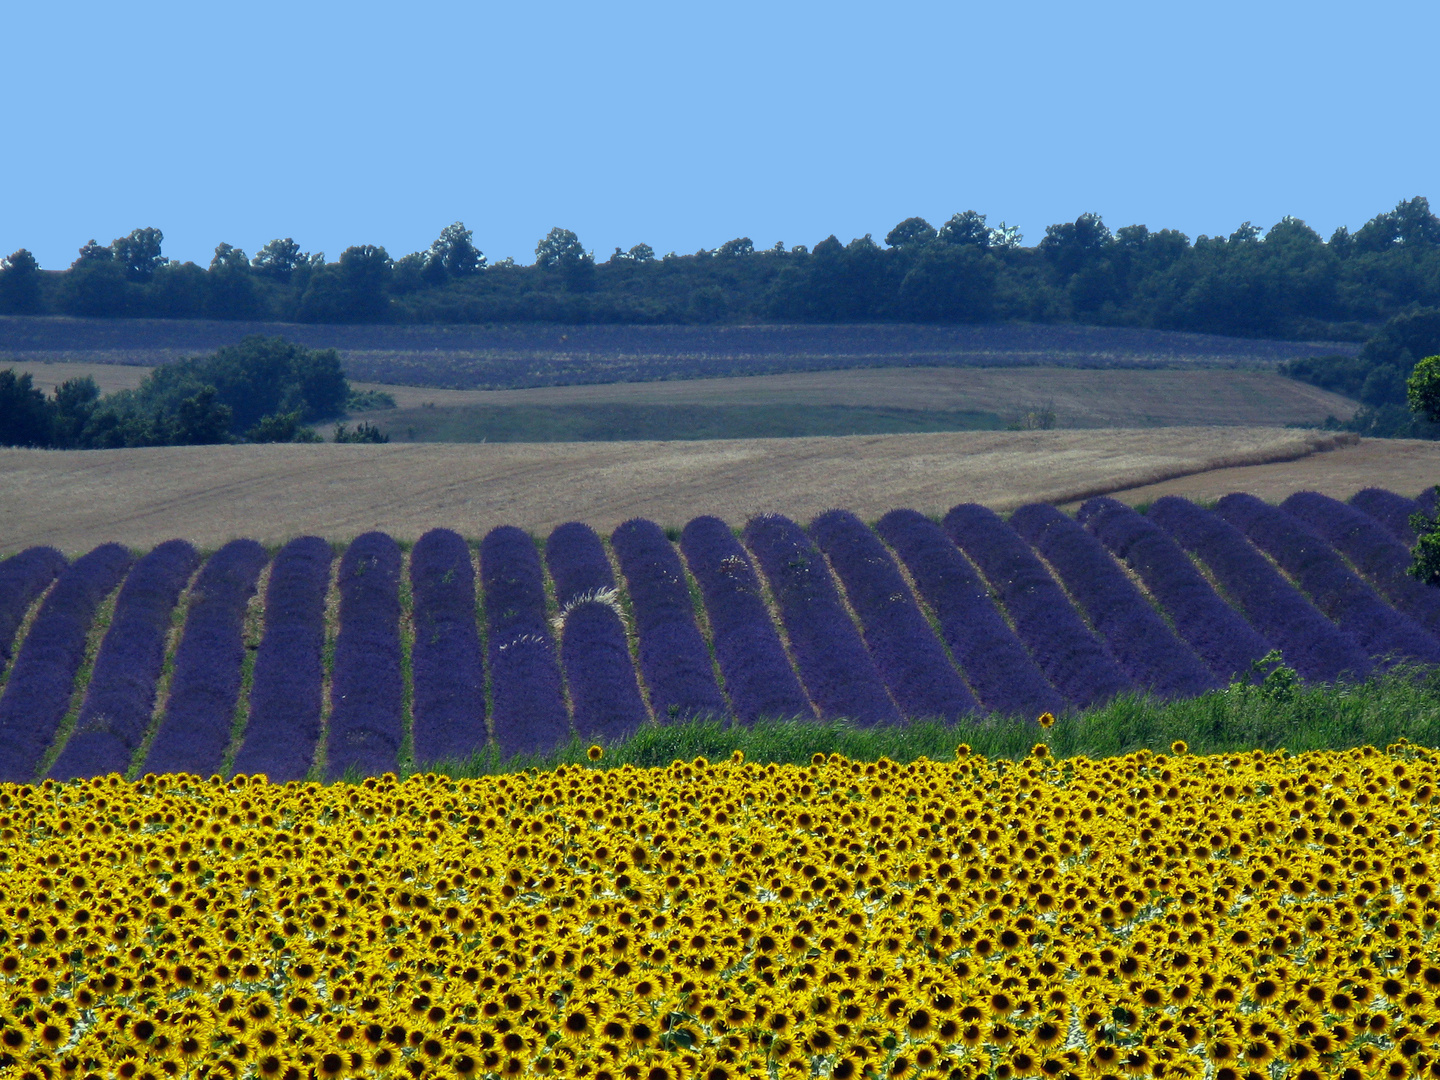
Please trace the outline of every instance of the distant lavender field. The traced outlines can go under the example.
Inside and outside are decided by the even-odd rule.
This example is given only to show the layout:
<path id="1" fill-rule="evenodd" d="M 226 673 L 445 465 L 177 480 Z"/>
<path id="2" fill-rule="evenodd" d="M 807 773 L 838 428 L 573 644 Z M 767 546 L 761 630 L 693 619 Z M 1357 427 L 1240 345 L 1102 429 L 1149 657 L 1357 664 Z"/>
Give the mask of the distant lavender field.
<path id="1" fill-rule="evenodd" d="M 346 374 L 353 380 L 462 389 L 509 389 L 540 386 L 649 381 L 898 366 L 1231 367 L 1269 366 L 1296 357 L 1358 352 L 1355 343 L 1267 341 L 1140 329 L 1026 325 L 955 326 L 880 325 L 626 326 L 323 325 L 139 319 L 76 319 L 53 317 L 0 317 L 0 364 L 7 360 L 59 360 L 150 365 L 211 351 L 252 334 L 280 335 L 313 348 L 337 348 L 345 359 Z"/>
<path id="2" fill-rule="evenodd" d="M 1102 705 L 1125 693 L 1184 700 L 1251 678 L 1272 648 L 1309 683 L 1354 682 L 1398 665 L 1440 666 L 1440 591 L 1409 579 L 1406 538 L 1364 506 L 1412 512 L 1421 504 L 1373 489 L 1344 504 L 1310 491 L 1277 506 L 1230 494 L 1213 510 L 1169 496 L 1142 513 L 1111 498 L 1089 499 L 1074 520 L 1050 505 L 1030 504 L 1005 520 L 975 503 L 954 507 L 941 524 L 912 511 L 892 511 L 873 528 L 846 510 L 824 512 L 806 527 L 776 514 L 753 517 L 738 535 L 717 517 L 695 518 L 675 540 L 651 520 L 631 519 L 605 539 L 578 522 L 558 526 L 544 544 L 512 525 L 493 529 L 477 547 L 450 530 L 431 530 L 412 549 L 408 569 L 414 595 L 404 592 L 405 555 L 386 534 L 367 532 L 348 545 L 332 578 L 332 547 L 314 536 L 290 542 L 271 568 L 250 696 L 238 708 L 240 620 L 266 552 L 245 540 L 223 547 L 178 600 L 198 556 L 185 541 L 170 541 L 137 560 L 108 544 L 67 565 L 57 552 L 37 547 L 0 563 L 0 617 L 35 609 L 0 693 L 0 781 L 29 782 L 41 770 L 57 781 L 137 768 L 151 720 L 159 729 L 145 769 L 264 772 L 273 780 L 302 779 L 324 762 L 324 775 L 373 775 L 402 767 L 407 731 L 419 765 L 493 749 L 503 756 L 548 753 L 572 738 L 617 742 L 648 722 L 668 724 L 706 716 L 744 725 L 761 718 L 848 719 L 860 726 L 936 718 L 963 728 L 994 714 L 1028 718 Z M 183 616 L 168 707 L 155 700 L 174 610 Z M 82 664 L 104 596 L 119 591 L 92 666 Z M 61 722 L 71 702 L 82 702 L 73 733 Z M 222 758 L 233 736 L 241 738 L 231 766 Z"/>

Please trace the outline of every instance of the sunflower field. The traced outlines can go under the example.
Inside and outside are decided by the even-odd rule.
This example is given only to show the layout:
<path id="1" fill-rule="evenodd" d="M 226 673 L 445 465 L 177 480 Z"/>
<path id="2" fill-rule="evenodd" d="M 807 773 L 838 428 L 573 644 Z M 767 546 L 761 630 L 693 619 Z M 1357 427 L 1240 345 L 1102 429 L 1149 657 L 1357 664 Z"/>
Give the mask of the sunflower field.
<path id="1" fill-rule="evenodd" d="M 1440 1074 L 1440 971 L 1435 751 L 1402 742 L 1387 749 L 1197 756 L 1178 742 L 1169 754 L 1057 759 L 1042 742 L 1023 761 L 988 760 L 960 746 L 953 761 L 861 762 L 819 753 L 807 767 L 698 759 L 653 770 L 588 764 L 462 780 L 427 774 L 327 786 L 181 774 L 0 787 L 0 1075 L 7 1077 L 584 1077 L 601 1080 L 851 1077 L 1404 1077 Z"/>

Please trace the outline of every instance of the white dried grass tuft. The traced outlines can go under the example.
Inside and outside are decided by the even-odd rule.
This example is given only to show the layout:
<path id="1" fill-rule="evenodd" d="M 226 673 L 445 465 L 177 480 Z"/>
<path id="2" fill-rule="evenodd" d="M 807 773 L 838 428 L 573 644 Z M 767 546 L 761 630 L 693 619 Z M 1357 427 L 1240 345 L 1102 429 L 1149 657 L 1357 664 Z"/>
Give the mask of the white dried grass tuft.
<path id="1" fill-rule="evenodd" d="M 578 594 L 561 607 L 560 612 L 550 621 L 557 634 L 562 632 L 569 613 L 584 604 L 598 604 L 608 607 L 615 612 L 628 629 L 628 618 L 619 598 L 618 590 L 614 587 L 603 587 Z"/>

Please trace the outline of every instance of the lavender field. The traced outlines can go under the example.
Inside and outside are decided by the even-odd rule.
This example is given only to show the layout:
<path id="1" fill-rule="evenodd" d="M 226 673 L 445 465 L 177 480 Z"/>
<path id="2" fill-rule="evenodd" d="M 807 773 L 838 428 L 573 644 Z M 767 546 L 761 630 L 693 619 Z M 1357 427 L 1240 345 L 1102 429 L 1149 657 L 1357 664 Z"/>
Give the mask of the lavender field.
<path id="1" fill-rule="evenodd" d="M 1408 578 L 1411 500 L 1370 488 L 1345 503 L 1304 491 L 1275 506 L 1244 494 L 1226 496 L 1212 511 L 1177 497 L 1161 498 L 1143 514 L 1109 497 L 1088 500 L 1074 519 L 1045 504 L 1024 506 L 1006 520 L 979 504 L 956 505 L 939 523 L 912 511 L 894 510 L 872 527 L 845 510 L 827 511 L 805 526 L 775 514 L 753 518 L 739 531 L 714 517 L 698 517 L 677 534 L 636 518 L 604 537 L 582 523 L 563 524 L 540 542 L 515 527 L 499 527 L 473 544 L 450 530 L 434 529 L 405 551 L 383 532 L 368 532 L 342 548 L 301 536 L 272 553 L 252 541 L 235 541 L 206 556 L 177 539 L 138 557 L 111 543 L 69 562 L 51 548 L 34 547 L 0 562 L 0 782 L 152 771 L 264 773 L 277 780 L 371 775 L 490 754 L 543 756 L 575 738 L 615 743 L 647 725 L 711 718 L 745 726 L 763 718 L 848 721 L 861 727 L 937 719 L 961 729 L 990 717 L 1075 712 L 1127 695 L 1188 699 L 1255 677 L 1255 663 L 1276 649 L 1307 683 L 1357 682 L 1400 665 L 1440 665 L 1440 592 Z"/>
<path id="2" fill-rule="evenodd" d="M 149 365 L 215 351 L 250 334 L 277 335 L 311 348 L 335 348 L 341 353 L 347 377 L 356 381 L 456 389 L 507 389 L 891 367 L 1273 367 L 1282 360 L 1358 352 L 1356 343 L 1280 341 L 1143 329 L 1053 325 L 942 326 L 898 324 L 706 326 L 582 325 L 453 326 L 441 325 L 321 325 L 161 319 L 87 319 L 9 315 L 0 319 L 0 362 L 40 360 Z"/>

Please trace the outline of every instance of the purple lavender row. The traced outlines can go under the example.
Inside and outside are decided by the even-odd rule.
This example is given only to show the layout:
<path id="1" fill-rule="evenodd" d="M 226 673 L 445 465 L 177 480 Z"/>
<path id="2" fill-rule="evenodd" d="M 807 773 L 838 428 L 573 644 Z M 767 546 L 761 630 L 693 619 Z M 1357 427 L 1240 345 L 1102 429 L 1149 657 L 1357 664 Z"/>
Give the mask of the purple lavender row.
<path id="1" fill-rule="evenodd" d="M 878 534 L 898 553 L 941 626 L 942 635 L 982 706 L 989 712 L 1032 719 L 1044 713 L 1062 711 L 1064 702 L 1000 615 L 975 571 L 939 525 L 914 510 L 894 510 L 884 516 L 877 525 Z"/>
<path id="2" fill-rule="evenodd" d="M 801 678 L 825 720 L 848 717 L 863 725 L 900 721 L 900 714 L 887 693 L 874 659 L 869 654 L 841 600 L 823 558 L 796 523 L 778 515 L 762 515 L 749 520 L 743 538 L 768 578 L 795 654 Z"/>
<path id="3" fill-rule="evenodd" d="M 1278 647 L 1286 662 L 1308 681 L 1331 682 L 1342 678 L 1364 679 L 1372 668 L 1368 656 L 1350 636 L 1341 632 L 1297 591 L 1246 540 L 1240 532 L 1222 518 L 1179 497 L 1166 496 L 1150 507 L 1149 517 L 1204 562 L 1224 590 L 1235 599 L 1253 626 Z"/>
<path id="4" fill-rule="evenodd" d="M 634 735 L 648 715 L 637 684 L 623 625 L 617 612 L 599 600 L 583 600 L 566 612 L 562 636 L 562 653 L 573 709 L 574 728 L 581 738 L 615 742 Z"/>
<path id="5" fill-rule="evenodd" d="M 1216 511 L 1276 561 L 1282 569 L 1297 581 L 1315 605 L 1361 645 L 1375 661 L 1396 662 L 1440 663 L 1440 643 L 1414 621 L 1385 603 L 1376 593 L 1348 568 L 1337 553 L 1325 541 L 1296 518 L 1250 494 L 1236 493 L 1221 498 Z"/>
<path id="6" fill-rule="evenodd" d="M 244 622 L 249 601 L 256 591 L 256 581 L 269 557 L 262 544 L 243 538 L 230 542 L 213 554 L 201 570 L 190 593 L 189 608 L 176 654 L 168 704 L 141 771 L 157 773 L 188 773 L 207 777 L 220 771 L 229 741 L 241 684 L 244 655 Z"/>
<path id="7" fill-rule="evenodd" d="M 1417 502 L 1381 488 L 1367 488 L 1356 493 L 1349 501 L 1353 507 L 1379 521 L 1396 539 L 1407 547 L 1414 546 L 1417 537 L 1409 522 L 1410 517 L 1421 509 Z"/>
<path id="8" fill-rule="evenodd" d="M 410 567 L 415 635 L 412 650 L 412 749 L 415 762 L 423 766 L 443 760 L 465 761 L 485 746 L 487 738 L 483 667 L 476 618 L 475 578 L 468 545 L 460 535 L 448 529 L 435 529 L 424 534 L 412 549 Z"/>
<path id="9" fill-rule="evenodd" d="M 748 725 L 762 718 L 790 719 L 798 717 L 814 719 L 815 714 L 797 678 L 764 603 L 760 583 L 748 556 L 724 521 L 708 515 L 693 519 L 682 532 L 681 549 L 700 588 L 713 635 L 715 652 L 737 720 Z"/>
<path id="10" fill-rule="evenodd" d="M 584 523 L 568 523 L 555 529 L 546 542 L 546 561 L 563 615 L 561 655 L 571 700 L 574 731 L 583 738 L 598 738 L 611 743 L 632 735 L 649 716 L 638 687 L 624 626 L 613 602 L 596 596 L 604 590 L 614 590 L 614 575 L 598 534 Z"/>
<path id="11" fill-rule="evenodd" d="M 337 582 L 340 595 L 339 620 L 331 688 L 332 712 L 327 734 L 327 776 L 334 781 L 352 770 L 362 777 L 397 771 L 402 729 L 403 687 L 399 589 L 402 555 L 396 542 L 384 532 L 368 532 L 354 539 L 341 558 Z"/>
<path id="12" fill-rule="evenodd" d="M 864 637 L 893 699 L 907 718 L 941 718 L 953 722 L 977 710 L 976 703 L 923 614 L 891 555 L 871 530 L 850 511 L 832 509 L 812 521 L 809 534 L 829 560 L 861 622 Z"/>
<path id="13" fill-rule="evenodd" d="M 638 639 L 640 670 L 647 686 L 655 716 L 663 723 L 708 716 L 719 717 L 731 711 L 717 685 L 709 653 L 695 621 L 694 610 L 683 568 L 674 547 L 657 524 L 643 519 L 634 519 L 618 526 L 611 538 L 633 607 Z"/>
<path id="14" fill-rule="evenodd" d="M 325 610 L 333 552 L 328 543 L 318 537 L 302 537 L 288 542 L 275 558 L 266 594 L 264 631 L 256 657 L 250 701 L 250 715 L 243 742 L 234 762 L 235 773 L 264 774 L 277 783 L 303 779 L 310 769 L 320 733 L 325 635 Z"/>
<path id="15" fill-rule="evenodd" d="M 70 705 L 76 677 L 84 660 L 88 632 L 101 602 L 120 583 L 131 564 L 131 554 L 119 544 L 108 543 L 93 550 L 67 567 L 43 604 L 17 656 L 0 702 L 0 782 L 24 782 L 32 779 Z"/>
<path id="16" fill-rule="evenodd" d="M 1062 591 L 1026 544 L 992 511 L 977 504 L 963 504 L 952 509 L 943 521 L 946 531 L 993 585 L 1011 616 L 1017 636 L 1026 644 L 1053 686 L 1072 704 L 1083 708 L 1102 703 L 1134 687 L 1132 682 L 1081 620 Z"/>
<path id="17" fill-rule="evenodd" d="M 1440 633 L 1440 590 L 1427 586 L 1409 575 L 1412 553 L 1375 519 L 1354 507 L 1314 492 L 1299 492 L 1286 499 L 1281 508 L 1306 524 L 1339 551 L 1397 608 L 1414 619 L 1433 634 Z"/>
<path id="18" fill-rule="evenodd" d="M 0 673 L 4 672 L 11 660 L 11 649 L 20 626 L 31 605 L 67 566 L 67 561 L 60 552 L 50 547 L 39 546 L 26 549 L 0 563 Z"/>
<path id="19" fill-rule="evenodd" d="M 1011 526 L 1042 555 L 1060 577 L 1070 596 L 1084 608 L 1090 622 L 1127 675 L 1137 684 L 1164 698 L 1191 698 L 1219 687 L 1218 681 L 1194 653 L 1158 615 L 1096 539 L 1078 523 L 1049 504 L 1034 504 L 1017 509 L 1010 519 Z"/>
<path id="20" fill-rule="evenodd" d="M 65 780 L 125 772 L 150 723 L 172 615 L 180 595 L 199 561 L 198 553 L 188 542 L 176 539 L 158 545 L 135 563 L 118 594 L 113 619 L 102 641 L 75 728 L 48 774 L 52 779 Z"/>
<path id="21" fill-rule="evenodd" d="M 493 689 L 495 738 L 502 756 L 548 753 L 566 741 L 570 734 L 554 647 L 546 620 L 543 574 L 535 544 L 525 532 L 509 525 L 493 529 L 481 542 L 480 557 L 487 623 L 488 657 Z"/>
<path id="22" fill-rule="evenodd" d="M 578 521 L 557 526 L 546 541 L 546 565 L 554 582 L 557 603 L 563 608 L 581 595 L 615 587 L 614 574 L 600 538 L 590 526 Z"/>
<path id="23" fill-rule="evenodd" d="M 1124 560 L 1161 603 L 1174 622 L 1177 632 L 1206 664 L 1217 679 L 1227 682 L 1236 676 L 1250 679 L 1254 664 L 1269 652 L 1272 646 L 1215 592 L 1177 543 L 1156 524 L 1117 500 L 1104 497 L 1089 500 L 1080 509 L 1078 518 L 1116 558 Z"/>

